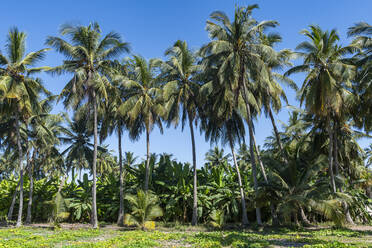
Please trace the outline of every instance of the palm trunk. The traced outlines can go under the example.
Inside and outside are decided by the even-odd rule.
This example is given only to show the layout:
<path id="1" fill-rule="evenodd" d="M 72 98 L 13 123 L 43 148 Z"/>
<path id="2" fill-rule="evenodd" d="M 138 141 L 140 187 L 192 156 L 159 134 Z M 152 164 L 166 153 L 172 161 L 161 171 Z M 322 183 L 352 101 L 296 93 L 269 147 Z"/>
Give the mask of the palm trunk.
<path id="1" fill-rule="evenodd" d="M 311 226 L 311 224 L 306 215 L 302 207 L 300 205 L 299 209 L 300 207 L 300 212 L 301 218 L 303 222 L 306 226 Z"/>
<path id="2" fill-rule="evenodd" d="M 124 195 L 123 190 L 123 172 L 122 157 L 122 153 L 121 134 L 121 127 L 122 126 L 118 125 L 118 141 L 119 159 L 119 164 L 120 174 L 119 176 L 120 186 L 119 192 L 120 190 L 120 202 L 119 213 L 117 223 L 119 225 L 123 225 L 124 211 L 124 204 L 123 199 Z"/>
<path id="3" fill-rule="evenodd" d="M 268 184 L 268 180 L 267 177 L 263 164 L 260 154 L 260 152 L 258 148 L 256 143 L 255 136 L 253 136 L 254 145 L 257 155 L 258 160 L 260 165 L 261 170 L 266 184 Z M 278 223 L 278 217 L 274 206 L 272 202 L 270 202 L 270 206 L 271 216 L 272 214 L 273 225 L 277 225 Z"/>
<path id="4" fill-rule="evenodd" d="M 63 176 L 58 189 L 58 193 L 60 193 L 61 192 L 63 187 L 65 183 L 66 177 L 66 175 L 63 175 Z"/>
<path id="5" fill-rule="evenodd" d="M 238 180 L 240 191 L 241 200 L 242 208 L 242 223 L 243 227 L 247 226 L 249 223 L 247 215 L 244 190 L 243 188 L 242 181 L 238 164 L 236 158 L 233 142 L 230 133 L 229 137 L 229 141 L 234 163 L 238 178 Z"/>
<path id="6" fill-rule="evenodd" d="M 188 114 L 189 123 L 191 138 L 192 146 L 193 166 L 193 207 L 192 220 L 192 224 L 193 226 L 197 225 L 197 217 L 198 219 L 197 212 L 197 177 L 196 158 L 195 140 L 194 136 L 193 123 L 192 124 L 191 114 Z"/>
<path id="7" fill-rule="evenodd" d="M 31 210 L 32 210 L 33 192 L 33 176 L 34 162 L 36 149 L 34 149 L 31 161 L 30 163 L 29 158 L 29 150 L 27 150 L 27 161 L 29 172 L 30 183 L 29 188 L 29 198 L 27 210 L 26 224 L 30 224 L 32 219 L 32 215 Z"/>
<path id="8" fill-rule="evenodd" d="M 97 154 L 97 147 L 98 143 L 97 138 L 98 134 L 97 127 L 97 102 L 95 90 L 93 90 L 92 96 L 94 115 L 94 141 L 93 162 L 93 176 L 92 197 L 92 224 L 93 228 L 98 228 L 97 208 L 96 197 L 96 174 Z"/>
<path id="9" fill-rule="evenodd" d="M 16 197 L 18 192 L 18 188 L 20 185 L 20 180 L 18 180 L 18 182 L 12 197 L 12 201 L 10 206 L 7 218 L 8 221 L 11 221 L 13 214 L 15 204 L 16 200 Z"/>
<path id="10" fill-rule="evenodd" d="M 263 178 L 264 176 L 265 183 L 268 183 L 267 175 L 266 174 L 262 161 L 260 154 L 260 152 L 257 146 L 256 141 L 254 136 L 253 135 L 254 148 L 256 152 L 258 161 L 260 165 L 260 168 L 262 172 Z"/>
<path id="11" fill-rule="evenodd" d="M 145 191 L 147 191 L 149 187 L 149 174 L 150 158 L 150 142 L 149 140 L 150 136 L 149 127 L 146 127 L 146 144 L 147 148 L 146 159 L 145 176 L 145 183 L 144 187 Z"/>
<path id="12" fill-rule="evenodd" d="M 269 107 L 269 110 L 268 110 L 271 121 L 274 131 L 277 142 L 279 146 L 280 152 L 282 153 L 283 159 L 285 164 L 288 165 L 288 159 L 287 155 L 284 150 L 283 147 L 279 134 L 275 121 L 275 120 L 272 113 L 271 109 Z"/>
<path id="13" fill-rule="evenodd" d="M 333 135 L 332 131 L 331 122 L 332 121 L 328 120 L 328 126 L 329 138 L 328 153 L 329 169 L 331 184 L 333 192 L 336 193 L 336 189 L 335 180 L 333 172 Z"/>
<path id="14" fill-rule="evenodd" d="M 21 143 L 20 131 L 19 120 L 19 116 L 17 111 L 16 116 L 16 128 L 17 142 L 19 157 L 20 178 L 20 187 L 19 206 L 18 216 L 17 220 L 16 227 L 20 227 L 22 224 L 23 203 L 23 159 L 23 153 Z"/>
<path id="15" fill-rule="evenodd" d="M 337 135 L 338 127 L 337 122 L 335 125 L 336 129 L 334 132 L 333 137 L 334 135 L 333 147 L 335 170 L 336 178 L 339 174 L 339 170 L 338 155 L 338 140 Z M 352 218 L 351 217 L 348 205 L 346 202 L 343 202 L 343 206 L 345 213 L 346 220 L 348 224 L 353 225 L 354 225 L 354 222 Z M 342 185 L 339 185 L 338 188 L 340 192 L 344 192 L 343 191 Z"/>
<path id="16" fill-rule="evenodd" d="M 256 196 L 257 196 L 258 192 L 257 169 L 256 171 L 256 161 L 254 151 L 254 135 L 250 109 L 248 100 L 246 94 L 247 91 L 246 86 L 243 81 L 243 97 L 245 102 L 247 114 L 247 123 L 249 128 L 250 148 L 251 161 L 252 167 L 252 171 L 254 182 L 254 188 Z M 262 225 L 261 214 L 260 208 L 256 206 L 256 215 L 257 223 L 258 225 Z"/>
<path id="17" fill-rule="evenodd" d="M 297 211 L 295 211 L 293 212 L 294 222 L 296 226 L 299 226 L 300 225 L 298 220 L 298 216 Z"/>

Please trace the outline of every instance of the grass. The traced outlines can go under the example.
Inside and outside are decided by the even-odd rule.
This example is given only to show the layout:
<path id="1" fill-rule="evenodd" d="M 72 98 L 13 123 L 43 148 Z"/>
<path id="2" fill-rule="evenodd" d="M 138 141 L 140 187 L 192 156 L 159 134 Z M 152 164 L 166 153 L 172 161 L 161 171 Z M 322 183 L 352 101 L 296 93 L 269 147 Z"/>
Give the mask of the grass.
<path id="1" fill-rule="evenodd" d="M 255 231 L 251 230 L 239 231 L 228 230 L 224 231 L 212 231 L 201 228 L 190 231 L 185 227 L 182 231 L 171 228 L 162 227 L 159 231 L 144 231 L 107 228 L 102 228 L 98 230 L 86 229 L 63 229 L 53 230 L 49 228 L 25 227 L 17 229 L 11 228 L 0 228 L 0 248 L 6 247 L 9 248 L 22 247 L 29 248 L 33 247 L 38 248 L 44 247 L 105 248 L 111 247 L 130 248 L 155 247 L 172 247 L 176 248 L 185 247 L 216 248 L 229 247 L 233 248 L 266 247 L 304 247 L 327 248 L 350 247 L 372 247 L 372 235 L 371 231 L 355 231 L 347 229 L 292 230 L 283 228 L 279 229 L 265 229 L 261 231 Z"/>

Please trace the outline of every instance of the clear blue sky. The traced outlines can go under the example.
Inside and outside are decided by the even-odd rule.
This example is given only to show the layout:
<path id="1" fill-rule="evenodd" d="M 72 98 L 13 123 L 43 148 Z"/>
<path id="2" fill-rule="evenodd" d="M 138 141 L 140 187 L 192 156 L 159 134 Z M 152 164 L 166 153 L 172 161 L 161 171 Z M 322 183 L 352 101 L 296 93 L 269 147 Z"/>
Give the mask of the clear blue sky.
<path id="1" fill-rule="evenodd" d="M 1 4 L 0 49 L 4 50 L 4 45 L 7 33 L 10 27 L 15 26 L 28 34 L 27 47 L 28 51 L 40 49 L 44 47 L 45 38 L 49 35 L 58 35 L 58 29 L 61 24 L 68 22 L 76 22 L 85 25 L 92 21 L 98 21 L 104 33 L 114 30 L 121 34 L 124 40 L 130 42 L 133 53 L 142 55 L 147 58 L 157 57 L 162 58 L 165 49 L 178 39 L 186 40 L 191 48 L 196 49 L 209 40 L 205 28 L 205 24 L 211 12 L 217 10 L 225 11 L 229 16 L 233 13 L 235 4 L 245 5 L 256 3 L 261 7 L 254 12 L 254 17 L 259 20 L 277 20 L 281 25 L 275 30 L 283 36 L 283 41 L 277 48 L 289 48 L 293 49 L 305 38 L 298 32 L 311 24 L 318 24 L 325 29 L 336 28 L 341 36 L 343 44 L 347 44 L 346 33 L 348 27 L 359 21 L 365 21 L 371 23 L 372 0 L 366 0 L 351 1 L 347 0 L 329 0 L 293 1 L 265 0 L 258 1 L 208 0 L 178 0 L 138 1 L 113 0 L 103 1 L 93 0 L 89 1 L 77 0 L 54 1 L 38 0 L 33 1 L 19 0 L 17 1 L 5 1 Z M 179 161 L 191 161 L 191 145 L 189 132 L 186 127 L 183 133 L 179 129 L 169 128 L 162 135 L 155 129 L 151 136 L 151 151 L 159 153 L 163 152 L 172 153 Z M 46 87 L 55 94 L 59 93 L 68 80 L 68 76 L 54 77 L 42 74 Z M 258 144 L 263 144 L 264 138 L 271 134 L 272 127 L 269 121 L 262 117 L 256 123 L 256 132 Z M 123 149 L 135 152 L 140 158 L 145 156 L 145 138 L 141 138 L 138 142 L 131 143 L 125 133 Z M 198 165 L 203 164 L 204 156 L 210 146 L 198 132 L 196 139 Z M 48 52 L 47 59 L 40 65 L 59 65 L 64 57 L 54 52 Z M 104 142 L 116 151 L 117 143 L 116 137 L 111 137 Z M 287 94 L 291 104 L 298 105 L 295 99 L 295 93 L 287 88 Z M 288 116 L 287 110 L 283 109 L 276 118 L 285 122 Z M 295 76 L 294 80 L 301 86 L 301 76 Z M 366 139 L 360 142 L 364 147 L 371 141 Z M 57 105 L 54 112 L 62 111 L 62 107 Z"/>

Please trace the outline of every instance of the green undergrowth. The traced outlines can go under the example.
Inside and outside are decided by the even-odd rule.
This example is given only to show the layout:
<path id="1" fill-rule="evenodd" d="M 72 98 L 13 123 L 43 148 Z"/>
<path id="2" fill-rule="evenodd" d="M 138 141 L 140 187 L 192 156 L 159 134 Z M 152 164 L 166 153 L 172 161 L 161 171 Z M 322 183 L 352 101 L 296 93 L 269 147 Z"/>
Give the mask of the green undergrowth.
<path id="1" fill-rule="evenodd" d="M 47 228 L 38 228 L 24 227 L 19 229 L 11 228 L 4 228 L 0 229 L 0 248 L 4 247 L 9 248 L 22 247 L 29 248 L 33 247 L 38 248 L 44 247 L 105 248 L 111 247 L 124 248 L 167 247 L 181 248 L 182 247 L 219 248 L 226 247 L 232 248 L 291 247 L 336 248 L 343 247 L 372 247 L 372 233 L 367 231 L 354 231 L 346 229 L 295 230 L 287 229 L 265 229 L 259 232 L 251 230 L 239 231 L 191 231 L 186 229 L 183 231 L 162 228 L 162 231 L 151 231 L 127 230 L 105 228 L 97 230 L 87 229 L 78 229 L 74 230 L 60 229 L 54 230 Z"/>

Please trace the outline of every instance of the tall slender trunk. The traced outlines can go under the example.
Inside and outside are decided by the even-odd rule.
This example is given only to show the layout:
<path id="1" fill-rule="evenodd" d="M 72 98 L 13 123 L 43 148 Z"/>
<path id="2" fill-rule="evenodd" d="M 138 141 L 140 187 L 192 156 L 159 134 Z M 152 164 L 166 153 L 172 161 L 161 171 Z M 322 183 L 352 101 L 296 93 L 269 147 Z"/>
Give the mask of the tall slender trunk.
<path id="1" fill-rule="evenodd" d="M 266 184 L 268 184 L 269 183 L 267 177 L 264 167 L 261 157 L 260 152 L 258 148 L 256 143 L 255 136 L 253 136 L 254 145 L 257 155 L 258 161 L 260 165 L 261 170 Z M 273 226 L 274 225 L 280 224 L 278 222 L 278 217 L 273 203 L 270 200 L 270 209 L 272 217 L 273 222 Z"/>
<path id="2" fill-rule="evenodd" d="M 97 127 L 97 102 L 95 90 L 93 88 L 92 96 L 94 115 L 94 141 L 93 162 L 93 175 L 92 196 L 92 224 L 93 228 L 98 228 L 97 208 L 96 197 L 96 174 L 97 154 L 97 148 L 98 142 L 97 138 L 98 134 Z"/>
<path id="3" fill-rule="evenodd" d="M 334 175 L 333 170 L 333 134 L 331 124 L 331 122 L 328 118 L 328 131 L 329 137 L 328 154 L 329 170 L 331 185 L 332 189 L 335 194 L 336 192 L 336 188 Z"/>
<path id="4" fill-rule="evenodd" d="M 63 187 L 65 183 L 66 178 L 66 174 L 64 175 L 63 176 L 60 183 L 58 190 L 58 194 L 59 193 L 61 192 Z"/>
<path id="5" fill-rule="evenodd" d="M 238 164 L 236 159 L 236 155 L 234 150 L 234 146 L 231 135 L 230 133 L 229 138 L 229 142 L 233 158 L 233 160 L 235 167 L 237 173 L 239 186 L 241 199 L 242 211 L 242 224 L 243 226 L 247 226 L 249 223 L 247 215 L 244 190 L 243 188 L 241 176 Z"/>
<path id="6" fill-rule="evenodd" d="M 263 164 L 261 157 L 260 152 L 257 146 L 256 139 L 255 141 L 255 136 L 253 136 L 254 148 L 256 152 L 257 156 L 257 159 L 260 165 L 260 168 L 262 172 L 263 178 L 264 176 L 265 183 L 268 183 L 267 175 L 266 174 Z"/>
<path id="7" fill-rule="evenodd" d="M 150 140 L 149 142 L 150 134 L 149 127 L 146 126 L 146 144 L 147 148 L 146 157 L 145 177 L 145 183 L 144 187 L 145 191 L 147 191 L 149 187 L 149 183 L 150 165 Z"/>
<path id="8" fill-rule="evenodd" d="M 272 113 L 271 109 L 269 107 L 269 110 L 268 110 L 271 121 L 274 131 L 277 142 L 279 146 L 280 151 L 283 157 L 284 162 L 287 166 L 288 164 L 288 159 L 287 155 L 284 150 L 283 147 L 278 130 L 276 125 L 275 120 Z"/>
<path id="9" fill-rule="evenodd" d="M 12 197 L 12 201 L 8 212 L 7 219 L 9 221 L 11 221 L 13 214 L 15 204 L 16 200 L 17 192 L 18 194 L 18 189 L 20 185 L 20 180 L 18 180 L 18 182 Z"/>
<path id="10" fill-rule="evenodd" d="M 192 224 L 193 226 L 197 225 L 197 217 L 198 219 L 197 212 L 197 177 L 196 158 L 196 153 L 195 142 L 193 126 L 193 123 L 190 112 L 188 115 L 191 138 L 192 146 L 193 167 L 193 207 L 192 220 Z"/>
<path id="11" fill-rule="evenodd" d="M 258 185 L 257 176 L 256 161 L 254 151 L 254 134 L 251 116 L 251 113 L 249 103 L 246 95 L 247 91 L 246 86 L 243 80 L 243 97 L 245 102 L 247 113 L 247 122 L 249 129 L 250 147 L 250 151 L 252 168 L 252 172 L 254 181 L 254 186 L 255 194 L 257 197 L 258 193 Z M 256 205 L 256 215 L 257 223 L 258 225 L 262 225 L 261 214 L 260 208 Z"/>
<path id="12" fill-rule="evenodd" d="M 335 129 L 333 135 L 334 139 L 333 144 L 333 148 L 335 173 L 336 177 L 339 175 L 339 171 L 338 152 L 338 139 L 337 137 L 338 125 L 336 121 L 335 125 Z M 350 214 L 349 208 L 347 203 L 345 202 L 343 202 L 343 206 L 345 213 L 346 220 L 348 224 L 353 225 L 354 225 L 354 222 Z M 337 187 L 340 192 L 344 192 L 343 191 L 342 185 L 338 185 L 338 187 Z"/>
<path id="13" fill-rule="evenodd" d="M 75 168 L 76 167 L 72 166 L 71 171 L 71 183 L 74 183 L 75 181 Z"/>
<path id="14" fill-rule="evenodd" d="M 119 178 L 120 186 L 119 187 L 120 195 L 119 199 L 120 197 L 119 213 L 117 223 L 119 225 L 123 225 L 124 212 L 124 208 L 123 195 L 124 195 L 123 188 L 123 173 L 122 156 L 121 129 L 121 125 L 119 124 L 117 128 L 118 128 L 118 141 L 119 159 L 119 165 L 120 173 Z"/>
<path id="15" fill-rule="evenodd" d="M 33 192 L 33 174 L 34 164 L 36 149 L 34 149 L 31 161 L 30 162 L 29 155 L 29 148 L 27 151 L 27 160 L 28 168 L 29 172 L 28 172 L 30 180 L 29 191 L 29 199 L 28 203 L 27 210 L 26 224 L 30 224 L 32 219 L 32 215 L 31 210 L 32 210 Z"/>
<path id="16" fill-rule="evenodd" d="M 19 159 L 20 177 L 20 186 L 19 203 L 19 207 L 18 216 L 17 220 L 16 227 L 20 227 L 22 224 L 23 203 L 23 169 L 23 153 L 21 143 L 20 131 L 19 118 L 18 111 L 16 114 L 16 128 L 17 142 Z"/>

